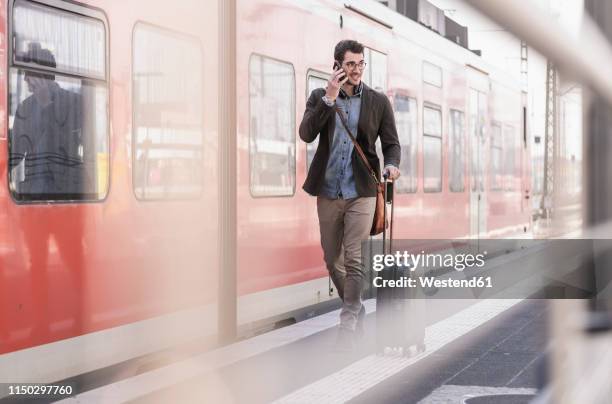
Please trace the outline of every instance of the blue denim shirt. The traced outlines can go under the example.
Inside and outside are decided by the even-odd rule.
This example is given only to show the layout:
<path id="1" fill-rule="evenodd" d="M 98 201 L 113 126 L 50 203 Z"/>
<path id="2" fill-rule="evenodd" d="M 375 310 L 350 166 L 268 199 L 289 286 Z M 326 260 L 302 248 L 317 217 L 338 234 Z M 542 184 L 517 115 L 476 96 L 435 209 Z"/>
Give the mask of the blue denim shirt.
<path id="1" fill-rule="evenodd" d="M 329 158 L 326 169 L 325 178 L 320 195 L 332 199 L 349 199 L 358 197 L 352 167 L 351 159 L 354 146 L 337 112 L 335 115 L 335 129 Z M 360 83 L 353 96 L 348 96 L 341 88 L 339 97 L 336 98 L 336 103 L 347 119 L 348 125 L 353 135 L 357 135 L 358 124 L 360 113 L 361 104 L 362 84 Z"/>

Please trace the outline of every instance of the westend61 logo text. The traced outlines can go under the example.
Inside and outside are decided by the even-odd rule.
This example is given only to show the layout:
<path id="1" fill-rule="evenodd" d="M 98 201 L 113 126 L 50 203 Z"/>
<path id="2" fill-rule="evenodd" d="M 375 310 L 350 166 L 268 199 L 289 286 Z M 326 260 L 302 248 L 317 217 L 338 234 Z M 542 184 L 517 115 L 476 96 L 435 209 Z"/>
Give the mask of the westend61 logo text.
<path id="1" fill-rule="evenodd" d="M 373 269 L 378 272 L 382 270 L 386 267 L 389 268 L 394 267 L 411 269 L 409 271 L 414 271 L 418 268 L 428 268 L 432 269 L 445 268 L 453 268 L 457 271 L 462 271 L 467 268 L 473 268 L 471 267 L 482 268 L 485 264 L 484 259 L 487 253 L 486 251 L 480 254 L 439 254 L 429 253 L 427 254 L 423 251 L 417 254 L 410 253 L 406 251 L 402 252 L 398 251 L 394 254 L 377 254 L 373 256 Z"/>
<path id="2" fill-rule="evenodd" d="M 418 254 L 398 251 L 394 254 L 378 254 L 373 256 L 373 269 L 378 272 L 386 268 L 405 268 L 412 272 L 420 268 L 438 269 L 443 268 L 452 268 L 457 271 L 461 271 L 471 268 L 482 268 L 485 264 L 486 251 L 480 254 L 442 254 L 426 253 L 422 251 Z M 493 288 L 492 277 L 472 277 L 468 279 L 455 279 L 448 277 L 441 279 L 431 276 L 418 276 L 418 281 L 408 276 L 401 276 L 396 279 L 384 279 L 380 276 L 373 278 L 373 285 L 378 288 L 383 287 L 415 288 L 419 286 L 423 288 Z"/>

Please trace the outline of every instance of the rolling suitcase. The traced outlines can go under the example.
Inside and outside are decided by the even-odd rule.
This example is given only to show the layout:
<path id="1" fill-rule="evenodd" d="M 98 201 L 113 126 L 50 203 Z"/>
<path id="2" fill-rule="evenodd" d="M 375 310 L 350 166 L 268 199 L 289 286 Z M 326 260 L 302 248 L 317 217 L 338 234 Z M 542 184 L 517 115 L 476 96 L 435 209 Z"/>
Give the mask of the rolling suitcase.
<path id="1" fill-rule="evenodd" d="M 418 288 L 400 287 L 377 287 L 376 304 L 377 350 L 378 354 L 398 354 L 406 356 L 416 353 L 425 351 L 425 332 L 424 301 L 416 298 L 419 292 Z M 386 221 L 389 212 L 388 205 L 390 205 L 389 238 L 387 242 L 387 229 L 383 230 L 382 246 L 383 254 L 394 254 L 393 247 L 393 220 L 394 216 L 393 189 L 393 182 L 388 180 L 385 175 L 384 197 L 385 203 L 384 213 Z M 391 266 L 382 270 L 380 276 L 385 280 L 399 280 L 403 277 L 414 277 L 413 273 L 405 267 Z"/>

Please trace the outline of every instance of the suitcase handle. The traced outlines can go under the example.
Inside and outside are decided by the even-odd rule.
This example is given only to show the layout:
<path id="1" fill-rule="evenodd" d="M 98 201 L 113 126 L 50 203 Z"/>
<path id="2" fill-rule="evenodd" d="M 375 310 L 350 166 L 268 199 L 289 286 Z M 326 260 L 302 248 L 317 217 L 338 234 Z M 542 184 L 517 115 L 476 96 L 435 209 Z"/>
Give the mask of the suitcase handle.
<path id="1" fill-rule="evenodd" d="M 394 196 L 394 184 L 393 180 L 388 179 L 389 175 L 386 171 L 383 175 L 384 193 L 383 192 L 384 206 L 384 218 L 386 224 L 387 218 L 387 204 L 391 204 L 391 208 L 389 224 L 389 253 L 392 253 L 393 228 L 394 208 L 393 198 Z M 383 254 L 387 254 L 386 243 L 386 225 L 383 228 Z"/>

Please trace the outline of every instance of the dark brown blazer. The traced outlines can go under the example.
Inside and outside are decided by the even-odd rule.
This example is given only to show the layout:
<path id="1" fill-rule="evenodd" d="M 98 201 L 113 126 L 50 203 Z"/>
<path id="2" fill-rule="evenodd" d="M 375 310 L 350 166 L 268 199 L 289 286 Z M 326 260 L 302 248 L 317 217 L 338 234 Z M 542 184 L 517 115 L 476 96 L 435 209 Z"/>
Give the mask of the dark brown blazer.
<path id="1" fill-rule="evenodd" d="M 385 95 L 370 88 L 364 84 L 361 97 L 361 103 L 357 134 L 353 134 L 358 142 L 372 167 L 376 170 L 378 178 L 380 179 L 380 165 L 375 146 L 376 140 L 380 136 L 385 166 L 390 164 L 399 167 L 401 154 L 399 141 L 392 108 L 388 99 Z M 326 91 L 322 87 L 312 92 L 306 104 L 306 110 L 299 128 L 299 134 L 301 139 L 308 143 L 313 141 L 320 135 L 319 144 L 311 164 L 303 189 L 311 195 L 317 196 L 323 184 L 336 124 L 336 114 L 334 108 L 325 104 L 322 99 Z M 353 151 L 351 159 L 357 194 L 362 197 L 371 197 L 376 196 L 376 184 L 356 151 Z"/>

